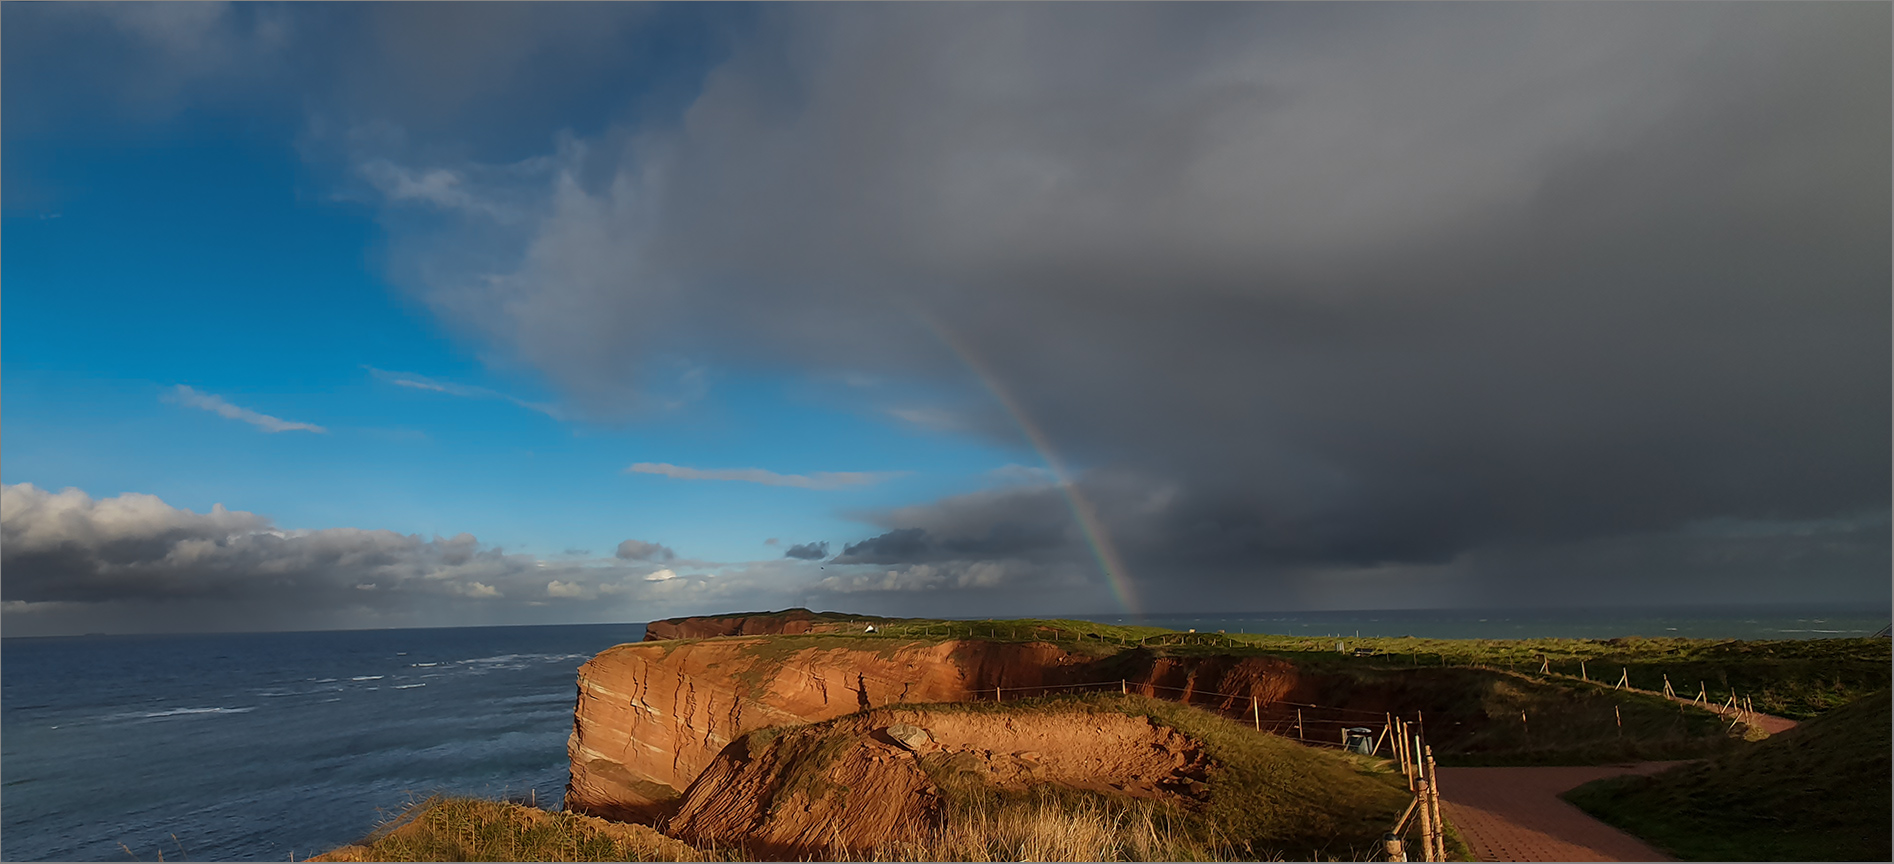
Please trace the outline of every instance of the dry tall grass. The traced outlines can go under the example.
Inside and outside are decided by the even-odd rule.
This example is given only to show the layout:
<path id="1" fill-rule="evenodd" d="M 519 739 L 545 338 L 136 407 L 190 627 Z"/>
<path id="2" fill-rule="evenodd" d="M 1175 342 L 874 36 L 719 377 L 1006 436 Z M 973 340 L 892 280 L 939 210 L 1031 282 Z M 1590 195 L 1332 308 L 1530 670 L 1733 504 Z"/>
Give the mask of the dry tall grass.
<path id="1" fill-rule="evenodd" d="M 308 860 L 357 862 L 376 861 L 690 861 L 729 860 L 716 850 L 705 851 L 666 837 L 648 826 L 617 823 L 569 812 L 549 812 L 510 803 L 466 798 L 433 798 L 415 805 L 359 844 L 346 846 Z"/>
<path id="2" fill-rule="evenodd" d="M 1065 800 L 1040 795 L 1032 800 L 1004 801 L 991 797 L 956 808 L 941 826 L 913 840 L 890 840 L 863 854 L 834 849 L 829 857 L 834 860 L 995 862 L 1002 861 L 1202 861 L 1240 860 L 1235 851 L 1193 838 L 1160 806 L 1116 805 L 1091 799 Z"/>

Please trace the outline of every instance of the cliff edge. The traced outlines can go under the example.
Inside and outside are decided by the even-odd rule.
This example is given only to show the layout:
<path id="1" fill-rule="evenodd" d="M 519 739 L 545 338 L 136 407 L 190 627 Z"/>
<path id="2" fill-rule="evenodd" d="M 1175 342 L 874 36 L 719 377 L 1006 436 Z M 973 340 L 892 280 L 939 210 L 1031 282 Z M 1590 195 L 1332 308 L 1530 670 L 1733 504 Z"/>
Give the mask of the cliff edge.
<path id="1" fill-rule="evenodd" d="M 731 742 L 756 729 L 829 720 L 871 708 L 991 699 L 995 687 L 1006 688 L 1010 696 L 1054 691 L 1072 685 L 1126 681 L 1131 692 L 1160 695 L 1152 685 L 1183 689 L 1163 692 L 1164 698 L 1192 701 L 1191 690 L 1214 692 L 1219 702 L 1275 701 L 1296 686 L 1295 667 L 1274 658 L 1155 658 L 1142 652 L 1097 653 L 1041 642 L 888 639 L 834 634 L 670 640 L 621 645 L 602 652 L 580 668 L 573 730 L 569 738 L 570 777 L 566 797 L 567 809 L 628 821 L 649 821 L 672 814 L 683 792 Z"/>

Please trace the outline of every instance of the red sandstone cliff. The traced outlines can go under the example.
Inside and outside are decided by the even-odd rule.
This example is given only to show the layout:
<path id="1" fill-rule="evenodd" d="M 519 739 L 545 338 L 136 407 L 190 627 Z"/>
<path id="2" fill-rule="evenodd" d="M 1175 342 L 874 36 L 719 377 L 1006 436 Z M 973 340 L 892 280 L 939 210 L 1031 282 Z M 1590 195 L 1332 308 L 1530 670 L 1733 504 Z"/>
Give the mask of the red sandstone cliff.
<path id="1" fill-rule="evenodd" d="M 1297 683 L 1293 666 L 1271 658 L 1155 658 L 1138 650 L 1108 657 L 1073 653 L 1048 643 L 895 641 L 875 638 L 749 638 L 619 645 L 581 666 L 574 729 L 567 744 L 572 770 L 566 798 L 567 808 L 617 819 L 642 820 L 668 813 L 680 794 L 730 742 L 753 729 L 831 719 L 872 707 L 988 698 L 994 687 L 1029 688 L 1125 679 L 1132 692 L 1229 708 L 1254 696 L 1263 702 L 1281 698 Z M 1205 692 L 1238 694 L 1232 697 L 1192 697 Z"/>
<path id="2" fill-rule="evenodd" d="M 1046 783 L 1150 798 L 1195 796 L 1211 765 L 1196 742 L 1148 719 L 1078 706 L 1044 713 L 974 713 L 908 708 L 878 709 L 828 723 L 787 730 L 758 745 L 753 737 L 723 751 L 690 787 L 677 814 L 667 822 L 666 833 L 695 843 L 745 847 L 752 853 L 787 860 L 862 853 L 884 843 L 913 840 L 934 821 L 940 794 L 919 761 L 926 758 L 941 770 L 970 774 L 999 789 Z"/>

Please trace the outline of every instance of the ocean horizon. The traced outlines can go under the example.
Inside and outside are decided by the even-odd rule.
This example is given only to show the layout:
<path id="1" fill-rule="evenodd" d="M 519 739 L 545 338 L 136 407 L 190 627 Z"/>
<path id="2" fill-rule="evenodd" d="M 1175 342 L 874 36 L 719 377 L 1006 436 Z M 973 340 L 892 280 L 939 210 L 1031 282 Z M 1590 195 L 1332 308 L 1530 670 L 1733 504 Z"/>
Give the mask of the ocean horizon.
<path id="1" fill-rule="evenodd" d="M 567 776 L 566 753 L 578 666 L 606 647 L 643 638 L 643 623 L 253 633 L 12 637 L 0 640 L 0 765 L 4 770 L 0 857 L 6 860 L 271 859 L 306 857 L 357 840 L 410 802 L 438 793 L 531 800 L 553 810 L 559 806 Z M 1447 638 L 1615 638 L 1620 636 L 1795 639 L 1867 636 L 1888 625 L 1887 611 L 1809 608 L 1764 610 L 1467 610 L 1064 616 L 1209 631 Z"/>

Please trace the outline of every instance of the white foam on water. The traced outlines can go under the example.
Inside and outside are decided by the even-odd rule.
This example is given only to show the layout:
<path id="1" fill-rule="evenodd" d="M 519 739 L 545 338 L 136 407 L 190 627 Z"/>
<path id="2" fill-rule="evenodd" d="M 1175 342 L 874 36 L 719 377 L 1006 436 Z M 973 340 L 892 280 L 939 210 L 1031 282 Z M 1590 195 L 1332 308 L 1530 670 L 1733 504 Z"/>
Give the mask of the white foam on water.
<path id="1" fill-rule="evenodd" d="M 178 708 L 147 712 L 131 712 L 112 715 L 104 719 L 111 720 L 125 719 L 140 720 L 160 719 L 185 716 L 219 714 L 236 714 L 247 713 L 255 710 L 255 706 L 241 707 Z"/>
<path id="2" fill-rule="evenodd" d="M 427 686 L 425 683 L 415 683 L 417 684 L 400 685 L 396 685 L 391 689 L 409 689 Z"/>
<path id="3" fill-rule="evenodd" d="M 379 680 L 385 677 L 381 675 L 375 675 L 371 676 L 357 676 L 350 679 L 352 681 L 360 681 Z"/>

